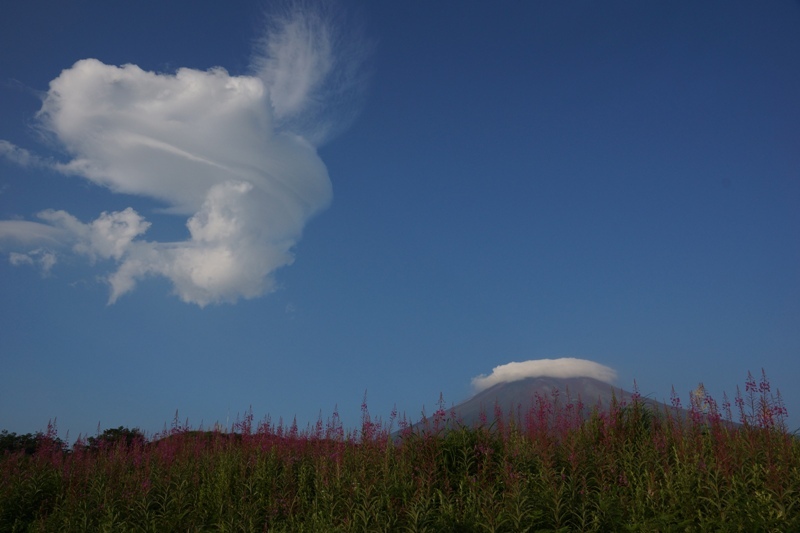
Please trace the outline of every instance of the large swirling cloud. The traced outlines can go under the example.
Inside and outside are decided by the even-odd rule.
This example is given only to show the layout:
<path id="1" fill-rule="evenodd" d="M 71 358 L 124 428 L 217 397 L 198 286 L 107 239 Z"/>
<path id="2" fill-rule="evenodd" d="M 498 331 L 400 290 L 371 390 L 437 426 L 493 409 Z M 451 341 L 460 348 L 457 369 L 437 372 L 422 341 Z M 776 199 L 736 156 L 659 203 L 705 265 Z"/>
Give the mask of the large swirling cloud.
<path id="1" fill-rule="evenodd" d="M 158 242 L 145 239 L 151 223 L 133 207 L 104 213 L 85 223 L 65 211 L 48 209 L 37 214 L 39 221 L 0 220 L 0 241 L 18 246 L 9 256 L 13 264 L 36 264 L 35 258 L 47 257 L 47 270 L 52 269 L 58 254 L 75 253 L 93 261 L 110 260 L 115 268 L 105 278 L 111 287 L 109 303 L 133 289 L 140 279 L 160 275 L 171 280 L 175 293 L 184 301 L 202 305 L 260 296 L 275 289 L 274 271 L 293 262 L 293 249 L 309 219 L 328 206 L 332 197 L 331 181 L 315 147 L 335 133 L 333 124 L 344 124 L 352 118 L 353 105 L 363 88 L 362 66 L 367 48 L 358 46 L 358 32 L 345 32 L 332 10 L 298 4 L 268 20 L 268 30 L 256 44 L 249 75 L 232 75 L 220 67 L 204 71 L 185 68 L 166 74 L 146 71 L 133 64 L 114 66 L 90 58 L 79 61 L 52 80 L 37 117 L 39 127 L 56 141 L 68 158 L 65 162 L 42 158 L 0 139 L 0 155 L 23 167 L 52 169 L 63 174 L 77 176 L 116 192 L 163 201 L 167 213 L 187 217 L 188 238 L 178 242 Z M 341 122 L 331 119 L 342 108 Z"/>

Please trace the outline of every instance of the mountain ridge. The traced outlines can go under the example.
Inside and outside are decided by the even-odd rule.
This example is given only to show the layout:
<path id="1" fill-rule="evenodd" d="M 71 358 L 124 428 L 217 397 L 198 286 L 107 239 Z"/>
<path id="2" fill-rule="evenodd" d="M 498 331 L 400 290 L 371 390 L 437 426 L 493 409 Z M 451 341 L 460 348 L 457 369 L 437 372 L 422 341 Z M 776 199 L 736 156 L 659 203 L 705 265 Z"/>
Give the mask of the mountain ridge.
<path id="1" fill-rule="evenodd" d="M 528 415 L 554 418 L 559 415 L 568 417 L 574 421 L 587 420 L 596 407 L 599 412 L 607 412 L 614 403 L 628 405 L 636 399 L 652 411 L 664 413 L 666 409 L 683 417 L 687 414 L 685 410 L 642 396 L 637 392 L 631 392 L 607 382 L 589 377 L 571 377 L 567 378 L 541 376 L 497 383 L 478 392 L 466 400 L 447 409 L 441 407 L 434 415 L 414 425 L 437 423 L 450 426 L 454 424 L 470 427 L 490 425 L 501 415 L 504 422 L 512 418 L 518 423 L 524 424 Z"/>

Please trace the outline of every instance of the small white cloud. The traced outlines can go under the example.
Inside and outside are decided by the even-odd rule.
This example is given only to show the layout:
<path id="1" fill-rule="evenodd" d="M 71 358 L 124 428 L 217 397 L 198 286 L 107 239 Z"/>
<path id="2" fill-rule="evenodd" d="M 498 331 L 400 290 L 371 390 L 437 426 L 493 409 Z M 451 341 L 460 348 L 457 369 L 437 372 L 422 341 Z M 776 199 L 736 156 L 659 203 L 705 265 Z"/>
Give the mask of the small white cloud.
<path id="1" fill-rule="evenodd" d="M 49 275 L 51 268 L 56 264 L 57 260 L 55 253 L 47 250 L 41 250 L 39 257 L 39 262 L 41 266 L 42 270 L 45 275 Z"/>
<path id="2" fill-rule="evenodd" d="M 275 290 L 274 271 L 293 262 L 292 250 L 308 220 L 328 206 L 332 197 L 330 179 L 315 147 L 352 116 L 346 112 L 336 121 L 329 112 L 363 90 L 363 50 L 356 45 L 358 32 L 349 33 L 340 27 L 329 4 L 314 9 L 299 1 L 291 10 L 271 20 L 265 36 L 258 42 L 252 63 L 253 75 L 233 76 L 221 67 L 205 71 L 183 68 L 172 74 L 149 73 L 134 65 L 112 66 L 93 59 L 80 60 L 52 81 L 36 119 L 70 157 L 65 163 L 46 162 L 6 141 L 0 141 L 0 155 L 24 167 L 37 165 L 80 177 L 115 191 L 165 201 L 167 213 L 187 216 L 188 239 L 178 242 L 152 242 L 143 238 L 151 223 L 132 208 L 106 213 L 86 224 L 63 210 L 44 210 L 38 216 L 44 223 L 0 220 L 0 239 L 20 242 L 29 246 L 57 245 L 94 260 L 112 260 L 118 268 L 107 276 L 113 302 L 147 276 L 164 276 L 172 282 L 175 293 L 184 301 L 201 305 L 255 297 Z"/>
<path id="3" fill-rule="evenodd" d="M 34 265 L 34 260 L 30 255 L 16 252 L 11 252 L 9 255 L 9 263 L 15 266 L 26 265 Z"/>
<path id="4" fill-rule="evenodd" d="M 9 255 L 9 263 L 15 266 L 28 265 L 39 265 L 43 276 L 48 276 L 52 268 L 57 263 L 57 258 L 55 253 L 49 250 L 41 249 L 36 249 L 26 253 L 11 252 Z"/>
<path id="5" fill-rule="evenodd" d="M 495 367 L 490 375 L 481 375 L 472 379 L 472 385 L 476 391 L 484 390 L 498 383 L 518 381 L 523 379 L 537 377 L 571 378 L 580 377 L 589 377 L 612 384 L 616 377 L 616 371 L 606 366 L 588 360 L 573 358 L 560 358 L 558 359 L 549 359 L 531 360 L 520 362 L 513 362 Z"/>
<path id="6" fill-rule="evenodd" d="M 119 212 L 109 213 L 103 212 L 100 217 L 92 222 L 89 229 L 89 245 L 82 245 L 90 255 L 95 253 L 104 258 L 121 259 L 137 236 L 144 234 L 151 224 L 147 222 L 135 211 L 131 207 Z"/>
<path id="7" fill-rule="evenodd" d="M 145 232 L 150 225 L 135 211 L 131 208 L 127 208 L 123 211 L 110 213 L 104 212 L 95 220 L 88 224 L 83 223 L 65 211 L 44 210 L 38 214 L 39 218 L 48 222 L 54 227 L 63 230 L 61 244 L 74 242 L 73 249 L 76 253 L 87 255 L 94 261 L 98 258 L 120 260 L 130 247 L 134 239 Z"/>
<path id="8" fill-rule="evenodd" d="M 0 157 L 4 158 L 17 165 L 22 167 L 41 166 L 45 166 L 45 164 L 36 156 L 32 154 L 27 150 L 19 147 L 5 140 L 0 139 Z"/>

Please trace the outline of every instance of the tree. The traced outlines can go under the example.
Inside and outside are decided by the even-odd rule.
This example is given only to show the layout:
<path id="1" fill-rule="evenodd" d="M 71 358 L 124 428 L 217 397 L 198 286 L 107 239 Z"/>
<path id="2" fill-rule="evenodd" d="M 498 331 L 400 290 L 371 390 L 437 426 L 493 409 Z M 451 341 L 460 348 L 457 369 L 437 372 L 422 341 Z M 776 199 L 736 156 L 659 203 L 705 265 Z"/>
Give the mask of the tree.
<path id="1" fill-rule="evenodd" d="M 116 428 L 112 428 L 106 429 L 103 433 L 96 437 L 89 437 L 87 440 L 87 447 L 91 449 L 96 449 L 113 447 L 118 445 L 122 445 L 127 448 L 131 447 L 135 442 L 146 443 L 145 435 L 137 428 L 130 429 L 122 426 Z"/>

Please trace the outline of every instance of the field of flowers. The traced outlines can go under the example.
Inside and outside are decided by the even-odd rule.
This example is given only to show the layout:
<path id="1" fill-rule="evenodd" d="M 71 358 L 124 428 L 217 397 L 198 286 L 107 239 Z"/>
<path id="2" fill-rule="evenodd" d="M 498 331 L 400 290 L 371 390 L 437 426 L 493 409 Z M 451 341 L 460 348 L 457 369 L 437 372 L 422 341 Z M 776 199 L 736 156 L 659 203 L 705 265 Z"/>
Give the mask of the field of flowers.
<path id="1" fill-rule="evenodd" d="M 251 413 L 237 423 L 234 432 L 192 430 L 176 420 L 163 433 L 147 438 L 135 431 L 114 431 L 65 447 L 51 426 L 33 445 L 5 451 L 0 459 L 0 531 L 464 531 L 645 531 L 800 531 L 800 441 L 784 427 L 786 413 L 778 395 L 773 394 L 765 376 L 758 383 L 751 375 L 732 405 L 695 393 L 683 411 L 676 396 L 672 407 L 656 413 L 636 397 L 628 402 L 617 402 L 586 417 L 580 404 L 557 405 L 537 396 L 524 414 L 508 415 L 496 410 L 481 427 L 460 427 L 444 407 L 414 427 L 392 414 L 387 422 L 373 419 L 364 404 L 360 429 L 347 431 L 336 414 L 304 429 L 266 419 L 256 424 Z"/>

